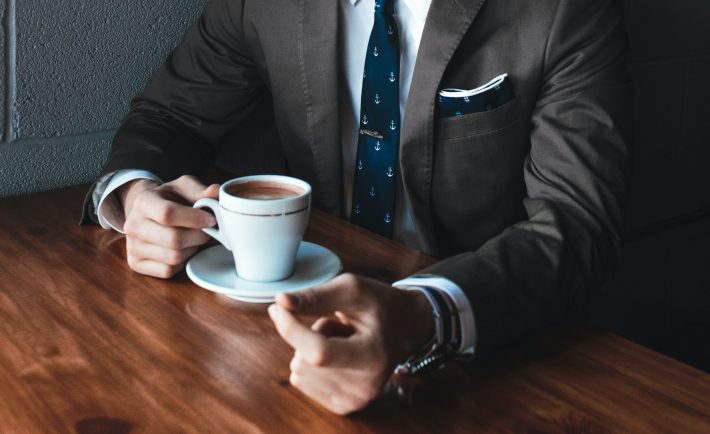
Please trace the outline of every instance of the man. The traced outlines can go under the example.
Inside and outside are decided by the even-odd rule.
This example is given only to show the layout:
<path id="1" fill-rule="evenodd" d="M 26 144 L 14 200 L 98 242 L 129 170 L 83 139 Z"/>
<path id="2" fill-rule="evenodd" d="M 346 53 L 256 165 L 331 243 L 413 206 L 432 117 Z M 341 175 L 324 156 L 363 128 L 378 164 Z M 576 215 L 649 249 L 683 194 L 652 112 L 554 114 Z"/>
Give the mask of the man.
<path id="1" fill-rule="evenodd" d="M 259 103 L 270 98 L 274 109 L 273 119 L 290 174 L 313 184 L 315 206 L 443 259 L 434 266 L 395 285 L 347 274 L 319 287 L 280 297 L 268 311 L 282 337 L 295 349 L 290 382 L 333 412 L 344 414 L 361 409 L 376 397 L 395 366 L 408 373 L 453 358 L 469 358 L 539 329 L 584 306 L 609 278 L 616 264 L 628 171 L 629 90 L 624 61 L 626 43 L 618 1 L 608 0 L 288 0 L 213 0 L 136 100 L 115 138 L 111 155 L 87 201 L 87 214 L 105 226 L 126 231 L 129 267 L 140 273 L 167 278 L 178 272 L 208 237 L 199 229 L 216 223 L 211 215 L 188 205 L 201 197 L 216 196 L 217 188 L 185 176 L 212 162 L 221 138 L 248 119 Z M 297 319 L 298 313 L 322 316 L 310 329 Z M 456 109 L 481 98 L 490 98 L 480 108 L 464 111 Z M 466 92 L 501 74 L 508 74 L 487 88 Z M 386 176 L 365 172 L 363 167 L 387 167 Z M 360 204 L 382 192 L 369 212 Z"/>

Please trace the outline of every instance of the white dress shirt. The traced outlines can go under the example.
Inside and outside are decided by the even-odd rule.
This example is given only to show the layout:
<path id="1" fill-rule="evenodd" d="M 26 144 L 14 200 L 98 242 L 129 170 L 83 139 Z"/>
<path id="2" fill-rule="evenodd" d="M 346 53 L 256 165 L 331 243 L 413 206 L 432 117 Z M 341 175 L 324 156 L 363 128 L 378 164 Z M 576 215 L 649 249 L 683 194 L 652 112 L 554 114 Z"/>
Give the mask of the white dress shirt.
<path id="1" fill-rule="evenodd" d="M 369 36 L 373 26 L 375 0 L 339 0 L 341 4 L 340 10 L 343 33 L 339 63 L 347 84 L 341 103 L 343 180 L 346 209 L 349 216 L 351 206 L 355 159 L 356 159 L 363 73 Z M 404 123 L 405 109 L 419 46 L 431 0 L 395 0 L 395 12 L 394 17 L 398 27 L 400 40 L 400 111 L 402 118 L 400 125 Z M 462 329 L 462 340 L 459 351 L 467 356 L 474 352 L 476 341 L 476 328 L 472 308 L 464 292 L 454 283 L 442 277 L 429 276 L 408 278 L 394 283 L 395 287 L 403 289 L 416 289 L 421 286 L 431 287 L 444 292 L 452 299 L 459 313 Z M 147 178 L 160 182 L 156 176 L 148 172 L 133 170 L 122 170 L 102 177 L 97 184 L 92 196 L 99 221 L 103 228 L 112 228 L 122 233 L 124 219 L 122 207 L 111 193 L 120 186 L 134 179 Z M 402 181 L 400 177 L 396 204 L 394 238 L 412 248 L 420 250 L 408 200 L 402 194 Z"/>

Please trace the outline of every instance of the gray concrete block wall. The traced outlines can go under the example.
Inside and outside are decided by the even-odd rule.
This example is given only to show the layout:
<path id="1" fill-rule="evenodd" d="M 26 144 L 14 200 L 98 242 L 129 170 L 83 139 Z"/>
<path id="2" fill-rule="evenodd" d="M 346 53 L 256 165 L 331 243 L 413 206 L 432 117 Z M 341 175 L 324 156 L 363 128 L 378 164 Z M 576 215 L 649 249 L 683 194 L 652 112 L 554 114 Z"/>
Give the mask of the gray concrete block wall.
<path id="1" fill-rule="evenodd" d="M 6 66 L 7 66 L 5 55 L 6 49 L 5 42 L 6 36 L 10 31 L 7 27 L 7 22 L 11 19 L 6 16 L 6 4 L 0 1 L 0 66 L 3 72 L 0 76 L 0 105 L 0 114 L 2 114 L 3 118 L 0 122 L 0 136 L 4 141 L 5 133 L 5 114 L 7 101 L 5 96 L 6 88 L 5 76 L 7 70 Z M 0 164 L 2 164 L 1 159 Z"/>
<path id="2" fill-rule="evenodd" d="M 0 145 L 0 196 L 22 194 L 90 181 L 94 178 L 109 150 L 111 137 L 128 109 L 130 100 L 143 86 L 153 70 L 159 65 L 206 4 L 206 0 L 96 0 L 92 1 L 58 0 L 2 0 L 3 32 L 0 44 L 3 69 L 0 96 L 3 103 L 1 128 L 12 119 L 10 131 L 3 131 L 3 141 Z M 15 19 L 6 16 L 5 11 L 15 9 Z M 15 88 L 14 95 L 6 94 L 6 88 Z"/>
<path id="3" fill-rule="evenodd" d="M 62 136 L 51 139 L 20 140 L 5 144 L 0 150 L 0 178 L 2 182 L 1 189 L 9 194 L 21 194 L 25 192 L 38 191 L 69 185 L 91 180 L 105 159 L 114 131 L 108 131 L 97 134 L 86 134 L 74 136 Z"/>

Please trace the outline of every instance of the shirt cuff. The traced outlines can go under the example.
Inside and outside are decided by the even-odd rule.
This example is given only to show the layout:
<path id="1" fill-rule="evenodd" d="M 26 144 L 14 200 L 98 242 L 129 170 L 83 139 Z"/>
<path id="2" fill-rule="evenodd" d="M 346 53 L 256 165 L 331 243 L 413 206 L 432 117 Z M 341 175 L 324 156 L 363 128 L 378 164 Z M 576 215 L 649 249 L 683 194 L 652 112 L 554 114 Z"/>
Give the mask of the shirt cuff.
<path id="1" fill-rule="evenodd" d="M 125 217 L 123 208 L 116 196 L 112 193 L 121 186 L 136 179 L 149 179 L 161 183 L 162 181 L 156 176 L 148 171 L 127 169 L 129 170 L 121 170 L 105 175 L 97 181 L 96 186 L 92 194 L 92 198 L 99 222 L 102 228 L 107 229 L 111 228 L 123 234 L 123 226 L 125 222 Z"/>
<path id="2" fill-rule="evenodd" d="M 473 310 L 466 295 L 458 285 L 444 277 L 434 276 L 418 277 L 414 276 L 393 283 L 393 286 L 400 289 L 413 289 L 417 287 L 425 286 L 442 292 L 449 296 L 453 301 L 458 311 L 461 327 L 461 343 L 457 353 L 463 356 L 470 357 L 474 354 L 477 341 L 477 332 Z"/>

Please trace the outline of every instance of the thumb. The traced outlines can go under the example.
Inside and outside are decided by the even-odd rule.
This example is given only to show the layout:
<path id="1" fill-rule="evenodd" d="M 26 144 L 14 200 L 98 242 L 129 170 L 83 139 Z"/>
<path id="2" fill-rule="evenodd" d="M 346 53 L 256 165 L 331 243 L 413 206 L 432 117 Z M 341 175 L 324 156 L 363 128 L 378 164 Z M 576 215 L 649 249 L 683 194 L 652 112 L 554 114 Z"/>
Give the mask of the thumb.
<path id="1" fill-rule="evenodd" d="M 204 189 L 201 194 L 201 198 L 210 198 L 217 199 L 219 195 L 220 184 L 212 184 Z"/>
<path id="2" fill-rule="evenodd" d="M 343 274 L 324 284 L 301 291 L 289 293 L 279 293 L 276 297 L 276 303 L 282 307 L 294 313 L 309 315 L 328 315 L 340 310 L 345 313 L 357 310 L 363 305 L 365 296 L 359 287 L 358 278 L 350 274 Z"/>

